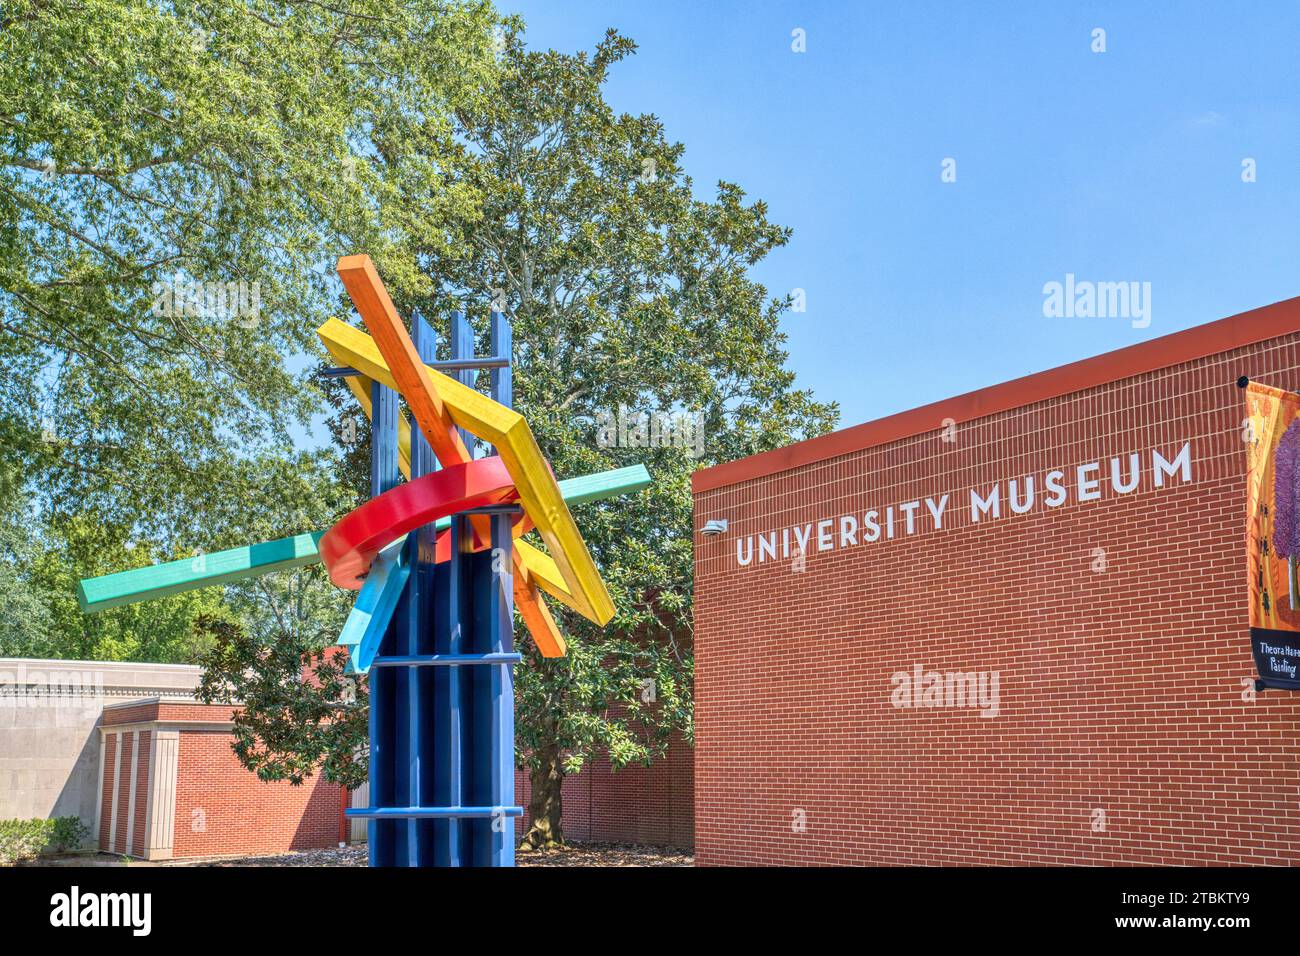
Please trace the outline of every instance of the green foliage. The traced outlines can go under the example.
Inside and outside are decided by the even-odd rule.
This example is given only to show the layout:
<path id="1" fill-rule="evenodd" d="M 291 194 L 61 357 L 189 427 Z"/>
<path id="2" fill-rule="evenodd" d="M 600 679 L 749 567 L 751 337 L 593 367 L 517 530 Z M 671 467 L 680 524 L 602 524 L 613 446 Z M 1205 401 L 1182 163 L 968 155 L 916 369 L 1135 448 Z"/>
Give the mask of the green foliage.
<path id="1" fill-rule="evenodd" d="M 434 175 L 452 154 L 450 110 L 480 95 L 492 66 L 490 5 L 479 0 L 355 0 L 339 5 L 257 0 L 213 4 L 187 0 L 8 0 L 0 10 L 0 364 L 0 502 L 15 503 L 0 541 L 0 601 L 14 619 L 0 631 L 0 653 L 175 660 L 195 659 L 194 621 L 219 607 L 219 594 L 184 597 L 83 619 L 72 600 L 74 583 L 82 577 L 322 526 L 341 512 L 333 453 L 304 454 L 295 448 L 322 398 L 303 369 L 318 349 L 313 329 L 336 308 L 333 259 L 358 248 L 381 255 L 389 242 L 380 209 L 398 200 L 390 173 L 410 167 L 429 171 L 423 196 L 431 208 L 459 216 L 469 188 Z M 419 127 L 418 150 L 392 154 L 392 131 Z M 210 293 L 233 282 L 248 309 L 232 311 Z M 202 282 L 207 296 L 186 296 Z"/>
<path id="2" fill-rule="evenodd" d="M 669 139 L 655 115 L 616 115 L 602 96 L 610 68 L 636 48 L 612 30 L 591 54 L 525 50 L 518 20 L 501 21 L 484 2 L 355 0 L 344 6 L 260 0 L 217 4 L 147 0 L 11 0 L 0 14 L 0 259 L 0 496 L 18 502 L 0 539 L 0 582 L 16 619 L 36 623 L 23 646 L 51 654 L 203 660 L 207 699 L 243 701 L 236 751 L 263 779 L 300 781 L 314 770 L 353 784 L 365 775 L 365 691 L 343 678 L 330 646 L 349 602 L 316 568 L 268 577 L 219 595 L 205 591 L 84 619 L 69 598 L 78 577 L 326 526 L 366 492 L 366 427 L 346 446 L 341 425 L 355 407 L 337 381 L 319 389 L 311 375 L 315 328 L 328 313 L 348 314 L 330 275 L 335 254 L 368 251 L 402 311 L 437 317 L 468 300 L 486 349 L 486 302 L 501 302 L 515 324 L 515 400 L 562 478 L 645 461 L 655 485 L 632 499 L 583 505 L 574 513 L 615 599 L 619 616 L 603 631 L 556 606 L 572 652 L 559 661 L 530 658 L 517 672 L 519 758 L 548 789 L 602 752 L 618 767 L 651 761 L 676 733 L 692 740 L 692 470 L 827 431 L 837 412 L 794 387 L 779 326 L 788 306 L 750 278 L 749 269 L 790 238 L 736 183 L 720 182 L 705 195 L 684 171 L 684 146 Z M 707 440 L 700 459 L 681 448 L 604 448 L 594 419 L 621 408 L 698 415 Z M 165 284 L 179 274 L 183 282 L 257 282 L 260 307 L 251 318 L 176 308 Z M 339 448 L 305 454 L 294 446 L 302 429 L 324 408 Z M 502 25 L 504 45 L 493 55 L 492 29 Z"/>
<path id="3" fill-rule="evenodd" d="M 244 765 L 266 781 L 287 780 L 297 785 L 318 771 L 331 781 L 357 788 L 366 778 L 367 696 L 365 682 L 343 674 L 346 657 L 328 648 L 335 643 L 344 618 L 344 607 L 322 567 L 316 566 L 258 579 L 236 590 L 232 603 L 237 619 L 215 616 L 198 619 L 195 629 L 211 638 L 212 647 L 202 660 L 205 669 L 199 695 L 205 702 L 244 703 L 234 718 L 234 751 Z"/>
<path id="4" fill-rule="evenodd" d="M 33 860 L 43 853 L 57 853 L 79 849 L 90 836 L 90 829 L 74 816 L 49 819 L 11 820 L 0 820 L 0 865 L 8 865 Z"/>
<path id="5" fill-rule="evenodd" d="M 364 683 L 342 674 L 343 657 L 328 650 L 334 643 L 356 595 L 334 588 L 321 564 L 253 579 L 227 588 L 223 608 L 195 619 L 192 630 L 204 647 L 200 697 L 209 702 L 242 703 L 234 723 L 234 748 L 242 763 L 264 780 L 288 780 L 296 785 L 319 770 L 331 781 L 356 787 L 366 778 L 367 697 Z M 340 482 L 331 457 L 321 455 L 315 469 L 288 462 L 276 470 L 267 486 L 277 488 L 278 514 L 252 529 L 255 540 L 326 527 L 356 503 L 355 495 Z"/>
<path id="6" fill-rule="evenodd" d="M 67 816 L 52 819 L 47 848 L 47 852 L 67 852 L 79 849 L 84 845 L 91 835 L 90 827 L 86 826 L 77 816 Z"/>
<path id="7" fill-rule="evenodd" d="M 50 597 L 31 573 L 32 564 L 37 552 L 11 517 L 0 513 L 0 656 L 41 657 L 50 644 L 46 604 Z"/>
<path id="8" fill-rule="evenodd" d="M 152 603 L 129 606 L 94 615 L 83 614 L 76 600 L 76 586 L 80 576 L 106 573 L 186 556 L 165 553 L 147 543 L 124 543 L 85 515 L 54 516 L 38 537 L 27 542 L 27 559 L 20 566 L 28 587 L 41 598 L 38 613 L 43 628 L 28 635 L 13 633 L 10 640 L 0 634 L 0 656 L 64 657 L 91 660 L 144 660 L 168 663 L 195 663 L 203 648 L 193 629 L 193 618 L 221 607 L 221 592 L 209 590 L 183 594 Z"/>
<path id="9" fill-rule="evenodd" d="M 35 859 L 47 845 L 52 831 L 52 821 L 41 819 L 22 820 L 0 820 L 0 865 L 11 865 L 15 863 Z"/>

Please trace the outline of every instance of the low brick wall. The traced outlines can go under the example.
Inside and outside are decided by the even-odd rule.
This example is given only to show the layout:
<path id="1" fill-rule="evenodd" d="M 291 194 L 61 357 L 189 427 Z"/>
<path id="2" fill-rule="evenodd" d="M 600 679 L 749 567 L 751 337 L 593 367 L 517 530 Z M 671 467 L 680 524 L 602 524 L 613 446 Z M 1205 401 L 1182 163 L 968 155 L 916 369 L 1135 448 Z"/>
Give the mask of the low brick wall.
<path id="1" fill-rule="evenodd" d="M 606 842 L 639 844 L 689 849 L 694 846 L 694 750 L 679 738 L 674 738 L 665 756 L 648 767 L 632 766 L 616 771 L 611 769 L 607 758 L 594 759 L 577 775 L 566 777 L 563 787 L 563 826 L 566 839 L 577 842 Z M 527 812 L 530 790 L 527 773 L 516 773 L 516 800 Z M 517 830 L 521 835 L 530 821 L 526 812 Z"/>
<path id="2" fill-rule="evenodd" d="M 179 700 L 153 699 L 105 708 L 103 723 L 103 751 L 99 845 L 102 850 L 150 859 L 265 854 L 334 846 L 339 841 L 342 789 L 315 776 L 297 787 L 287 782 L 263 782 L 241 765 L 231 748 L 232 707 Z"/>

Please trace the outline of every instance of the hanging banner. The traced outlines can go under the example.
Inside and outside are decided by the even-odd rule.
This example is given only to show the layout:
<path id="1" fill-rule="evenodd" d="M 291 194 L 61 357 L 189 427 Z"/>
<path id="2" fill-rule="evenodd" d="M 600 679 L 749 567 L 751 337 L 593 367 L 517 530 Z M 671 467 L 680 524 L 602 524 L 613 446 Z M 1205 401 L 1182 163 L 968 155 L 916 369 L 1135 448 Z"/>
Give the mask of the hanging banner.
<path id="1" fill-rule="evenodd" d="M 1247 452 L 1247 567 L 1251 642 L 1258 675 L 1263 687 L 1300 690 L 1300 395 L 1242 379 L 1246 395 L 1246 418 L 1242 426 Z"/>

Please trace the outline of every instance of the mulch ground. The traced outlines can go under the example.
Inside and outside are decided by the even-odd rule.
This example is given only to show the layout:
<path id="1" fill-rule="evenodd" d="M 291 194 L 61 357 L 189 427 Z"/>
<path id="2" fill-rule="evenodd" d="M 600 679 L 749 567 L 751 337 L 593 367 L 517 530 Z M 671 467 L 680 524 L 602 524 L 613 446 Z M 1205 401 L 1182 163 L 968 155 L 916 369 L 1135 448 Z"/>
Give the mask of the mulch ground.
<path id="1" fill-rule="evenodd" d="M 571 844 L 563 849 L 541 852 L 519 852 L 516 856 L 517 865 L 522 867 L 541 866 L 564 867 L 688 867 L 693 865 L 693 856 L 686 852 L 670 848 L 604 843 Z M 314 850 L 264 857 L 230 858 L 200 862 L 175 861 L 167 865 L 227 867 L 316 867 L 365 866 L 367 862 L 366 846 L 358 845 L 345 848 Z"/>
<path id="2" fill-rule="evenodd" d="M 542 852 L 516 853 L 517 866 L 655 867 L 693 867 L 693 855 L 688 852 L 671 848 L 616 844 L 590 843 L 586 844 L 574 844 L 559 850 Z"/>

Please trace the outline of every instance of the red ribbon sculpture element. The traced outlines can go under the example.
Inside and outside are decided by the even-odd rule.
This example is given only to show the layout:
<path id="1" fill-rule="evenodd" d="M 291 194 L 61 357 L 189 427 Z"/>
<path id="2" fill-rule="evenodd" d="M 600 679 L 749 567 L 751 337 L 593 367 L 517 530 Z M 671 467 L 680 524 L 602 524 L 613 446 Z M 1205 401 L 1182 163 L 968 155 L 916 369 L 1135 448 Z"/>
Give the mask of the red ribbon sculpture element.
<path id="1" fill-rule="evenodd" d="M 450 466 L 398 486 L 370 500 L 345 516 L 320 539 L 319 551 L 334 584 L 343 589 L 358 590 L 378 552 L 403 535 L 443 517 L 475 508 L 508 503 L 518 499 L 514 483 L 500 457 L 493 456 Z"/>

